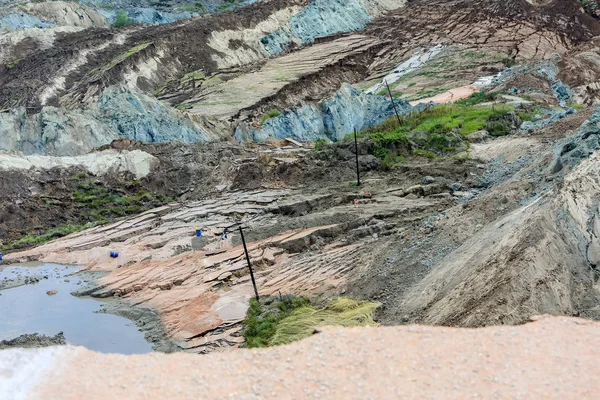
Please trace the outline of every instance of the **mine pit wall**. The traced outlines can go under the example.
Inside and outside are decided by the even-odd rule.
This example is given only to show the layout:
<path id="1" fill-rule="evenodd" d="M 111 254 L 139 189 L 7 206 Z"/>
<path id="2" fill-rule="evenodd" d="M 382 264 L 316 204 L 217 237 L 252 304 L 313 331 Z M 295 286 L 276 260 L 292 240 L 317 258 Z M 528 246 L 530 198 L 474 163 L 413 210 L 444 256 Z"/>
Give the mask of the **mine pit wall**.
<path id="1" fill-rule="evenodd" d="M 387 97 L 364 93 L 348 84 L 344 84 L 336 94 L 322 103 L 306 103 L 301 107 L 286 111 L 280 116 L 266 121 L 262 126 L 258 127 L 243 122 L 236 127 L 235 138 L 240 141 L 261 141 L 270 138 L 283 139 L 287 137 L 291 137 L 300 141 L 315 141 L 319 139 L 338 141 L 355 130 L 359 131 L 378 124 L 393 116 L 395 112 L 393 106 Z M 396 107 L 400 115 L 408 114 L 413 108 L 405 101 L 396 100 Z"/>
<path id="2" fill-rule="evenodd" d="M 275 0 L 256 4 L 234 12 L 145 29 L 134 27 L 119 31 L 77 32 L 72 42 L 66 43 L 68 35 L 55 42 L 47 55 L 43 50 L 0 75 L 0 104 L 19 104 L 26 107 L 0 112 L 0 131 L 7 140 L 0 144 L 0 149 L 30 153 L 44 152 L 54 155 L 77 155 L 124 137 L 149 142 L 180 141 L 185 142 L 202 141 L 233 136 L 240 140 L 259 140 L 271 137 L 291 136 L 303 140 L 312 140 L 323 137 L 334 141 L 356 129 L 371 126 L 394 114 L 380 100 L 358 96 L 348 97 L 344 89 L 322 102 L 305 102 L 260 127 L 248 118 L 272 106 L 287 110 L 306 97 L 319 98 L 330 96 L 339 87 L 340 79 L 325 71 L 312 77 L 317 84 L 325 83 L 325 94 L 309 82 L 293 82 L 271 99 L 265 99 L 251 109 L 243 110 L 233 124 L 179 113 L 137 90 L 151 91 L 167 80 L 192 71 L 216 72 L 220 67 L 242 66 L 267 58 L 294 45 L 309 44 L 322 37 L 365 28 L 372 21 L 365 33 L 391 42 L 377 48 L 381 56 L 368 54 L 342 64 L 344 80 L 355 81 L 364 78 L 368 71 L 353 72 L 351 64 L 370 65 L 381 70 L 393 60 L 402 59 L 411 46 L 439 41 L 442 33 L 451 42 L 463 43 L 484 38 L 490 46 L 520 46 L 519 55 L 545 58 L 554 43 L 563 50 L 577 40 L 586 40 L 598 27 L 588 23 L 570 36 L 563 31 L 569 28 L 570 21 L 557 24 L 559 32 L 545 31 L 539 34 L 534 30 L 536 21 L 547 27 L 533 11 L 549 13 L 548 8 L 535 8 L 513 1 L 523 16 L 492 1 L 483 12 L 464 0 L 456 10 L 445 10 L 446 5 L 427 0 L 390 14 L 394 26 L 385 18 L 375 19 L 385 12 L 406 5 L 404 1 L 375 1 Z M 87 62 L 64 76 L 64 91 L 54 82 L 37 82 L 57 74 L 56 66 L 46 65 L 44 60 L 53 59 L 59 64 L 70 61 L 67 57 L 79 51 L 82 42 L 101 48 L 102 41 L 110 40 L 115 44 L 88 56 Z M 90 80 L 90 72 L 102 67 L 141 42 L 152 44 Z M 503 29 L 506 20 L 500 24 L 489 20 L 489 7 L 517 24 L 513 31 Z M 48 105 L 61 105 L 69 109 L 40 107 L 40 100 L 49 84 L 57 87 L 56 95 L 46 100 Z M 411 33 L 407 23 L 421 16 L 432 20 L 432 25 Z M 455 20 L 461 19 L 477 21 L 477 29 L 470 31 Z M 88 130 L 82 143 L 78 144 L 82 126 Z M 316 26 L 313 18 L 318 11 L 324 20 Z M 23 74 L 23 87 L 15 85 Z M 187 59 L 180 58 L 184 51 L 190 53 Z M 240 43 L 230 49 L 231 39 Z M 127 90 L 112 87 L 126 84 Z M 182 38 L 186 40 L 186 48 L 181 48 Z M 547 33 L 545 42 L 538 36 Z M 347 111 L 353 110 L 352 119 Z M 541 44 L 532 47 L 533 41 Z"/>
<path id="3" fill-rule="evenodd" d="M 28 115 L 24 107 L 14 109 L 9 112 L 0 113 L 0 135 L 3 139 L 0 144 L 0 150 L 19 151 L 28 154 L 42 153 L 59 156 L 71 156 L 84 154 L 96 148 L 106 145 L 119 138 L 129 138 L 150 143 L 177 141 L 187 143 L 211 140 L 217 137 L 198 124 L 152 97 L 139 92 L 134 93 L 126 89 L 111 88 L 104 91 L 94 105 L 86 110 L 69 110 L 53 107 L 43 107 L 39 114 Z"/>

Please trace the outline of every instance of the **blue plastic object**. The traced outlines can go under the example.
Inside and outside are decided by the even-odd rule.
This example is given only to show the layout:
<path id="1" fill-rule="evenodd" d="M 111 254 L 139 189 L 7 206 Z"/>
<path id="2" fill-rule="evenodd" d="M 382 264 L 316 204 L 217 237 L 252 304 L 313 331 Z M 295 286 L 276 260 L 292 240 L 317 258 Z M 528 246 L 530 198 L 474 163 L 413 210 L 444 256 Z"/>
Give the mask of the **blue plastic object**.
<path id="1" fill-rule="evenodd" d="M 3 257 L 2 253 L 0 253 L 0 261 L 2 261 L 2 257 Z"/>
<path id="2" fill-rule="evenodd" d="M 196 232 L 196 236 L 198 237 L 202 237 L 202 231 L 201 229 L 197 229 Z"/>
<path id="3" fill-rule="evenodd" d="M 111 251 L 110 253 L 110 257 L 113 258 L 117 258 L 119 257 L 119 253 L 115 251 Z"/>

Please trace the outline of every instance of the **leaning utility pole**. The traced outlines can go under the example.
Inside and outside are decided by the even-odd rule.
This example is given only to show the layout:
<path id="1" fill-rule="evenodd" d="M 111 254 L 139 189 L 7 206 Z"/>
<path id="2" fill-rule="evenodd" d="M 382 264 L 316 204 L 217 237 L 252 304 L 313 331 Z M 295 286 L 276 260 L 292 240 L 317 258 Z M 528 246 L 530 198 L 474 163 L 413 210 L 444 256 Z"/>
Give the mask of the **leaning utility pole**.
<path id="1" fill-rule="evenodd" d="M 394 109 L 399 125 L 401 125 L 401 120 L 399 116 L 398 109 L 397 111 L 396 105 L 389 86 L 387 82 L 387 80 L 384 80 L 385 83 L 390 97 L 390 100 Z"/>
<path id="2" fill-rule="evenodd" d="M 254 275 L 247 248 L 244 236 L 242 227 L 240 225 L 239 229 L 247 262 L 250 273 L 251 279 L 253 286 L 255 294 L 256 300 L 259 301 L 259 295 L 258 293 Z"/>
<path id="3" fill-rule="evenodd" d="M 357 182 L 357 186 L 360 186 L 360 180 L 359 163 L 358 154 L 357 135 L 357 130 L 358 129 L 354 128 L 355 149 L 356 161 L 356 166 Z"/>

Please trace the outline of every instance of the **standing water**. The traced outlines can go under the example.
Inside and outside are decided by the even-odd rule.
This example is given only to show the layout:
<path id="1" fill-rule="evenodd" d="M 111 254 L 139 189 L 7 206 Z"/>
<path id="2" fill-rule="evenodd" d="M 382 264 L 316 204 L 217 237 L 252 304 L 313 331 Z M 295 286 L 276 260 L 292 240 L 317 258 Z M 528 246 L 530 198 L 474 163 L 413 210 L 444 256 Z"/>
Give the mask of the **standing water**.
<path id="1" fill-rule="evenodd" d="M 81 274 L 74 274 L 80 268 L 49 264 L 35 267 L 25 266 L 14 266 L 0 267 L 0 287 L 10 287 L 0 291 L 0 341 L 13 339 L 21 335 L 36 333 L 52 337 L 62 331 L 68 344 L 79 345 L 99 352 L 130 354 L 152 352 L 152 345 L 145 340 L 144 334 L 137 329 L 134 322 L 121 317 L 101 312 L 103 302 L 90 298 L 75 297 L 70 293 L 79 289 L 86 283 Z M 26 282 L 29 284 L 10 288 L 13 282 L 20 283 Z"/>

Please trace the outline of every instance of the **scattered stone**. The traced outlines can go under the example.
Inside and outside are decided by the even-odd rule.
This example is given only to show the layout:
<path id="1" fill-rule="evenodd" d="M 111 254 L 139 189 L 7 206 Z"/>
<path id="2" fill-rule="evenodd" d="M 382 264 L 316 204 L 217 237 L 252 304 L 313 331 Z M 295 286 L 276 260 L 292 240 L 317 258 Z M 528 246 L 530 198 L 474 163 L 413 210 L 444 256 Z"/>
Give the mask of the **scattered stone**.
<path id="1" fill-rule="evenodd" d="M 56 290 L 49 290 L 51 291 L 47 291 L 46 294 L 49 296 L 53 296 L 57 294 L 59 292 Z"/>
<path id="2" fill-rule="evenodd" d="M 424 185 L 428 185 L 436 182 L 436 179 L 430 176 L 425 176 L 424 178 L 423 176 L 422 182 Z"/>
<path id="3" fill-rule="evenodd" d="M 531 133 L 535 130 L 536 126 L 533 122 L 529 121 L 526 121 L 521 124 L 520 129 L 521 130 L 526 132 Z"/>
<path id="4" fill-rule="evenodd" d="M 459 183 L 453 183 L 449 185 L 449 188 L 453 191 L 460 191 L 462 189 L 462 185 Z"/>

